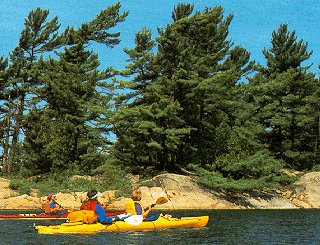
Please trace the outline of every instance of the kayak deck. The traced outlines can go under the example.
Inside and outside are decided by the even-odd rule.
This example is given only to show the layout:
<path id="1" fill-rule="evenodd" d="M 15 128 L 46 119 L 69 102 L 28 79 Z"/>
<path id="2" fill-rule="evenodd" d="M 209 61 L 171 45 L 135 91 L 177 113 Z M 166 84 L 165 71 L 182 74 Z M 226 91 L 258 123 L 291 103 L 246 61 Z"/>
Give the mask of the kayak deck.
<path id="1" fill-rule="evenodd" d="M 70 233 L 93 234 L 99 232 L 125 231 L 151 230 L 163 229 L 178 228 L 201 228 L 206 226 L 210 216 L 189 217 L 175 218 L 170 217 L 160 216 L 157 220 L 153 221 L 144 221 L 138 225 L 133 225 L 129 224 L 124 221 L 116 221 L 109 225 L 99 223 L 91 224 L 82 224 L 81 222 L 73 223 L 64 223 L 60 225 L 46 226 L 35 226 L 35 228 L 39 234 L 66 234 Z"/>

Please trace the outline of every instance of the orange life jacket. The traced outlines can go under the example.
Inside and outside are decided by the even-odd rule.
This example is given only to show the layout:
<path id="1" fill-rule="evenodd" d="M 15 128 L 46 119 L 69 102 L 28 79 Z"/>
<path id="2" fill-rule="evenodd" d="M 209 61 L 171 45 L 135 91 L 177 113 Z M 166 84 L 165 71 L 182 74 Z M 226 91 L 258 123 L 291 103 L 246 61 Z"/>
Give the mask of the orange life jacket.
<path id="1" fill-rule="evenodd" d="M 45 205 L 45 213 L 52 213 L 50 206 L 50 203 L 53 201 L 47 201 Z"/>
<path id="2" fill-rule="evenodd" d="M 82 204 L 80 209 L 83 210 L 88 210 L 95 211 L 96 205 L 98 203 L 100 203 L 96 200 L 89 200 L 87 201 Z"/>

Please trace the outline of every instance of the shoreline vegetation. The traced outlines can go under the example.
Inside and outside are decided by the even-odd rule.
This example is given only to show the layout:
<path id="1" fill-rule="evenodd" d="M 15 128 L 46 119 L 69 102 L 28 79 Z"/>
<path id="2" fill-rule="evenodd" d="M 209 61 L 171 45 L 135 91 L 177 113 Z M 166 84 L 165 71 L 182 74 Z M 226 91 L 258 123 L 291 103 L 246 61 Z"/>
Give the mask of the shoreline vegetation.
<path id="1" fill-rule="evenodd" d="M 153 203 L 158 197 L 163 196 L 169 199 L 168 203 L 156 207 L 161 210 L 208 209 L 287 209 L 310 208 L 319 208 L 320 196 L 316 191 L 320 189 L 320 172 L 311 172 L 301 176 L 294 184 L 291 189 L 252 192 L 251 195 L 247 194 L 228 195 L 227 193 L 210 191 L 198 185 L 193 177 L 174 174 L 161 174 L 149 180 L 149 186 L 140 186 L 143 196 L 142 202 L 146 205 Z M 33 190 L 33 193 L 21 195 L 17 192 L 9 188 L 10 184 L 8 179 L 0 178 L 0 210 L 42 210 L 47 196 L 38 196 L 37 190 Z M 85 198 L 87 192 L 66 192 L 68 193 L 56 192 L 57 202 L 67 209 L 72 209 L 76 210 L 80 208 L 81 203 Z M 124 210 L 124 203 L 127 197 L 123 196 L 117 196 L 117 190 L 102 191 L 99 195 L 99 201 L 105 205 L 107 210 Z M 85 176 L 77 176 L 74 178 L 85 178 Z M 151 181 L 156 184 L 150 186 Z"/>

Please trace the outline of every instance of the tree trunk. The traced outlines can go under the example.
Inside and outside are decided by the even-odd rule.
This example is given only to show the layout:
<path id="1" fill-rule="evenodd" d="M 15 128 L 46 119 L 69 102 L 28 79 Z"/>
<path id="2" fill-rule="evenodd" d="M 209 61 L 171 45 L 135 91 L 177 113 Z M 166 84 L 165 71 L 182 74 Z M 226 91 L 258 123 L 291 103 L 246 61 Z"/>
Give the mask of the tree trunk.
<path id="1" fill-rule="evenodd" d="M 12 115 L 10 104 L 11 106 L 11 98 L 9 95 L 8 100 L 8 111 L 6 117 L 6 128 L 4 133 L 3 144 L 3 150 L 2 167 L 2 171 L 3 173 L 7 173 L 8 171 L 8 159 L 9 145 L 10 137 L 11 119 L 11 113 Z"/>
<path id="2" fill-rule="evenodd" d="M 317 135 L 315 143 L 315 147 L 314 152 L 316 156 L 318 154 L 318 150 L 320 139 L 320 114 L 318 117 L 318 122 Z"/>
<path id="3" fill-rule="evenodd" d="M 8 171 L 8 156 L 10 135 L 10 131 L 11 123 L 10 116 L 11 112 L 9 111 L 7 115 L 7 124 L 6 131 L 4 135 L 5 137 L 4 136 L 3 152 L 2 167 L 2 171 L 3 173 L 7 173 Z"/>
<path id="4" fill-rule="evenodd" d="M 24 99 L 25 95 L 23 92 L 20 96 L 20 100 L 17 106 L 17 113 L 15 119 L 15 125 L 13 134 L 11 147 L 10 149 L 8 163 L 8 167 L 7 169 L 9 174 L 10 173 L 13 171 L 14 162 L 16 153 L 17 145 L 19 137 L 20 130 L 22 123 L 21 123 L 23 115 L 24 107 Z"/>

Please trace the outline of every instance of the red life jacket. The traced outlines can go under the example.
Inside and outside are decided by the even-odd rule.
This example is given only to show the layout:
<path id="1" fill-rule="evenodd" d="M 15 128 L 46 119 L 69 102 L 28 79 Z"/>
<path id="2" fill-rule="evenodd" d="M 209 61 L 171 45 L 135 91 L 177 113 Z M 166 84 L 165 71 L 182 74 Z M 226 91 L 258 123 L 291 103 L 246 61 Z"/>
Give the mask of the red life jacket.
<path id="1" fill-rule="evenodd" d="M 80 209 L 83 210 L 88 210 L 95 211 L 96 205 L 98 202 L 99 204 L 98 200 L 89 200 L 84 203 L 82 205 Z"/>
<path id="2" fill-rule="evenodd" d="M 50 206 L 50 205 L 52 201 L 50 200 L 51 201 L 47 201 L 45 205 L 45 213 L 52 213 Z"/>

